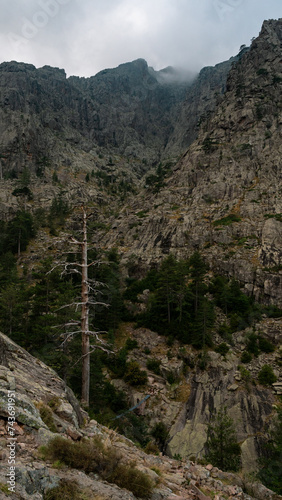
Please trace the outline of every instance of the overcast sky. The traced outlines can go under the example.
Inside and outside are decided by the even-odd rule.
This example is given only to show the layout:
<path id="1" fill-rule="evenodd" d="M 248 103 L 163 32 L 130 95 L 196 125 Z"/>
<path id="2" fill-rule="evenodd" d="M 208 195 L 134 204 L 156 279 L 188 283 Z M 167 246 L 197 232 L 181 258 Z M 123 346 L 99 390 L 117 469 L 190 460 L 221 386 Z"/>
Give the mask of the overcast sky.
<path id="1" fill-rule="evenodd" d="M 90 76 L 105 68 L 115 67 L 122 63 L 131 61 L 138 58 L 145 58 L 149 65 L 158 70 L 170 65 L 196 71 L 207 65 L 213 65 L 237 54 L 242 44 L 249 45 L 252 37 L 258 36 L 263 20 L 282 18 L 282 9 L 281 0 L 2 0 L 0 23 L 0 62 L 13 60 L 31 63 L 38 67 L 45 65 L 56 66 L 65 69 L 68 75 Z"/>

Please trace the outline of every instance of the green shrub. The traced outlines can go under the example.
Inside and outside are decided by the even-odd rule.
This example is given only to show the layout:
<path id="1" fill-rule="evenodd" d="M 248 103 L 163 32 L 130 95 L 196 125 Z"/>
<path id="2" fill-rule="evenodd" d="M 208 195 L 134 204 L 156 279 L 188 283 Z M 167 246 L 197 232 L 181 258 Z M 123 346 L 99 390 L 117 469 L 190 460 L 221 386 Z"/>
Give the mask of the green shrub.
<path id="1" fill-rule="evenodd" d="M 172 373 L 171 371 L 166 374 L 166 378 L 169 384 L 171 384 L 171 385 L 178 382 L 179 379 L 175 376 L 173 372 Z"/>
<path id="2" fill-rule="evenodd" d="M 271 306 L 265 306 L 263 310 L 263 311 L 268 317 L 273 318 L 278 318 L 282 317 L 282 310 L 278 308 L 278 307 L 274 305 L 269 305 Z"/>
<path id="3" fill-rule="evenodd" d="M 133 361 L 128 363 L 124 377 L 123 376 L 124 380 L 125 381 L 131 385 L 135 386 L 139 386 L 144 385 L 148 382 L 147 372 L 145 371 L 140 369 L 139 364 L 135 361 Z"/>
<path id="4" fill-rule="evenodd" d="M 155 472 L 158 476 L 162 476 L 162 473 L 160 469 L 156 467 L 151 467 L 151 470 Z"/>
<path id="5" fill-rule="evenodd" d="M 57 435 L 44 449 L 44 458 L 53 461 L 59 461 L 75 469 L 82 469 L 87 473 L 91 472 L 100 473 L 107 471 L 109 473 L 117 466 L 121 459 L 117 452 L 111 448 L 105 448 L 103 444 L 99 438 L 95 438 L 91 440 L 87 440 L 74 443 L 71 441 L 58 436 Z"/>
<path id="6" fill-rule="evenodd" d="M 168 347 L 172 347 L 173 345 L 175 340 L 173 336 L 171 335 L 170 334 L 167 338 L 166 343 Z"/>
<path id="7" fill-rule="evenodd" d="M 275 348 L 275 347 L 268 339 L 261 337 L 259 337 L 258 340 L 258 345 L 259 349 L 263 352 L 268 353 L 274 352 Z"/>
<path id="8" fill-rule="evenodd" d="M 58 486 L 49 490 L 44 494 L 43 499 L 46 500 L 82 500 L 83 498 L 77 482 L 63 479 Z"/>
<path id="9" fill-rule="evenodd" d="M 258 462 L 259 466 L 258 475 L 259 480 L 268 488 L 280 495 L 282 495 L 282 484 L 281 465 L 282 443 L 282 409 L 280 406 L 277 416 L 273 422 L 272 429 L 270 430 L 268 438 L 264 444 L 263 453 Z M 276 499 L 276 496 L 272 497 Z"/>
<path id="10" fill-rule="evenodd" d="M 151 434 L 156 440 L 161 449 L 162 450 L 163 450 L 169 434 L 169 432 L 166 426 L 163 422 L 160 422 L 156 423 L 152 430 Z"/>
<path id="11" fill-rule="evenodd" d="M 15 189 L 12 193 L 12 195 L 17 197 L 22 196 L 26 196 L 29 202 L 30 201 L 33 199 L 33 195 L 29 187 L 25 186 L 25 187 Z"/>
<path id="12" fill-rule="evenodd" d="M 240 369 L 241 376 L 244 381 L 248 383 L 249 381 L 250 383 L 251 378 L 251 374 L 249 370 L 248 370 L 244 367 L 243 366 L 239 366 L 239 371 Z"/>
<path id="13" fill-rule="evenodd" d="M 57 428 L 55 422 L 54 423 L 53 413 L 52 409 L 48 406 L 47 406 L 42 403 L 41 403 L 39 407 L 40 416 L 44 423 L 46 424 L 50 431 L 55 432 L 57 432 Z"/>
<path id="14" fill-rule="evenodd" d="M 138 343 L 136 339 L 134 339 L 128 338 L 126 341 L 125 345 L 125 349 L 128 351 L 133 350 L 133 349 L 138 348 Z"/>
<path id="15" fill-rule="evenodd" d="M 160 367 L 161 361 L 156 359 L 148 359 L 146 365 L 148 369 L 149 370 L 158 375 L 160 375 Z"/>
<path id="16" fill-rule="evenodd" d="M 146 422 L 145 417 L 139 416 L 133 413 L 129 412 L 121 418 L 116 421 L 118 432 L 122 434 L 126 437 L 134 442 L 144 448 L 148 443 L 150 441 L 150 437 L 148 433 L 148 427 Z"/>
<path id="17" fill-rule="evenodd" d="M 241 357 L 241 362 L 247 364 L 245 363 L 249 363 L 252 359 L 252 357 L 251 353 L 244 351 Z"/>
<path id="18" fill-rule="evenodd" d="M 210 137 L 206 137 L 203 142 L 203 143 L 202 147 L 205 153 L 208 154 L 217 149 L 218 148 L 218 144 L 216 140 L 215 140 Z"/>
<path id="19" fill-rule="evenodd" d="M 261 68 L 257 70 L 257 75 L 262 75 L 267 76 L 268 74 L 268 70 L 264 68 Z"/>
<path id="20" fill-rule="evenodd" d="M 7 495 L 11 494 L 10 493 L 9 488 L 7 484 L 4 484 L 0 482 L 0 491 L 1 491 Z"/>
<path id="21" fill-rule="evenodd" d="M 54 183 L 58 183 L 59 181 L 58 175 L 57 174 L 55 170 L 52 175 L 52 182 Z"/>
<path id="22" fill-rule="evenodd" d="M 221 324 L 220 324 L 218 328 L 218 334 L 222 337 L 227 339 L 228 340 L 232 340 L 232 336 L 230 328 L 230 327 L 226 322 Z"/>
<path id="23" fill-rule="evenodd" d="M 128 465 L 120 464 L 115 470 L 110 477 L 109 481 L 114 483 L 118 485 L 119 487 L 128 489 L 137 497 L 147 499 L 151 497 L 153 490 L 153 484 L 150 478 L 146 474 L 134 467 Z"/>
<path id="24" fill-rule="evenodd" d="M 244 321 L 240 314 L 236 313 L 232 313 L 230 316 L 230 331 L 233 332 L 239 331 L 243 329 L 245 325 L 244 326 Z"/>
<path id="25" fill-rule="evenodd" d="M 56 396 L 52 397 L 48 402 L 48 405 L 55 413 L 59 406 L 60 406 L 61 402 L 60 398 Z"/>
<path id="26" fill-rule="evenodd" d="M 143 211 L 139 211 L 136 215 L 138 216 L 136 217 L 142 218 L 147 217 L 148 213 L 147 215 L 148 210 L 141 210 Z"/>
<path id="27" fill-rule="evenodd" d="M 272 82 L 273 84 L 280 83 L 282 82 L 282 78 L 276 75 L 274 75 L 273 78 Z"/>
<path id="28" fill-rule="evenodd" d="M 258 356 L 259 352 L 258 340 L 258 336 L 256 334 L 252 333 L 251 335 L 250 333 L 246 346 L 246 350 L 250 353 L 255 354 L 253 355 Z"/>
<path id="29" fill-rule="evenodd" d="M 217 220 L 213 222 L 213 225 L 216 226 L 225 225 L 223 226 L 229 225 L 235 222 L 240 222 L 241 220 L 242 219 L 238 216 L 234 214 L 229 214 L 229 215 L 223 218 Z"/>
<path id="30" fill-rule="evenodd" d="M 227 344 L 225 343 L 221 343 L 215 350 L 215 351 L 223 356 L 224 356 L 229 352 L 229 348 Z"/>
<path id="31" fill-rule="evenodd" d="M 272 367 L 269 365 L 264 365 L 260 371 L 258 375 L 258 379 L 261 385 L 270 385 L 276 382 L 277 378 L 274 373 Z"/>
<path id="32" fill-rule="evenodd" d="M 150 441 L 149 441 L 145 447 L 144 449 L 145 453 L 149 454 L 158 455 L 160 451 L 158 447 L 154 442 Z"/>
<path id="33" fill-rule="evenodd" d="M 220 408 L 216 415 L 213 416 L 208 426 L 206 447 L 208 451 L 205 458 L 215 466 L 224 471 L 237 471 L 240 466 L 241 449 L 236 437 L 236 433 L 233 419 L 228 416 L 226 407 Z"/>
<path id="34" fill-rule="evenodd" d="M 127 351 L 125 347 L 121 349 L 120 349 L 116 355 L 109 356 L 105 358 L 105 362 L 108 366 L 109 368 L 117 378 L 122 378 L 124 375 L 126 371 L 127 365 Z"/>

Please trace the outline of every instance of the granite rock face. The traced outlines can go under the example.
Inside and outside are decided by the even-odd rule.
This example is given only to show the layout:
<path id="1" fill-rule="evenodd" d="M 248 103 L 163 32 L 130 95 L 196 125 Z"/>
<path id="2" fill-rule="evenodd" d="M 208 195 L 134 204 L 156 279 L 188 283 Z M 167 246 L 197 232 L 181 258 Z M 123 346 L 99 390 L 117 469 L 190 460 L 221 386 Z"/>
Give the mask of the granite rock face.
<path id="1" fill-rule="evenodd" d="M 207 428 L 211 417 L 226 405 L 228 414 L 234 422 L 237 439 L 240 444 L 242 453 L 242 466 L 245 473 L 257 471 L 257 460 L 263 448 L 263 436 L 268 433 L 269 423 L 274 415 L 282 380 L 282 373 L 280 365 L 281 354 L 279 350 L 281 339 L 281 320 L 264 319 L 257 326 L 258 330 L 278 348 L 272 354 L 261 353 L 244 366 L 243 372 L 238 366 L 242 365 L 240 358 L 246 347 L 246 341 L 251 330 L 241 331 L 233 335 L 233 344 L 225 357 L 210 349 L 207 353 L 206 366 L 204 372 L 198 365 L 198 353 L 190 346 L 184 346 L 175 341 L 174 345 L 168 349 L 164 337 L 144 328 L 133 329 L 129 324 L 126 328 L 126 334 L 138 342 L 138 347 L 132 351 L 131 358 L 139 363 L 142 369 L 147 370 L 149 385 L 141 392 L 129 386 L 123 381 L 113 380 L 114 385 L 125 392 L 132 406 L 143 399 L 148 394 L 152 395 L 139 412 L 147 418 L 151 429 L 157 421 L 164 423 L 169 431 L 169 436 L 165 450 L 170 456 L 180 456 L 186 460 L 202 459 L 206 453 Z M 272 366 L 278 381 L 269 387 L 258 384 L 258 373 L 265 364 Z M 150 357 L 160 362 L 160 374 L 152 373 L 147 366 L 147 358 L 144 352 L 144 348 L 150 348 Z M 172 387 L 167 380 L 167 372 L 174 373 L 175 381 Z M 217 344 L 221 343 L 223 339 L 217 338 Z M 183 374 L 184 361 L 186 368 Z"/>
<path id="2" fill-rule="evenodd" d="M 52 369 L 20 347 L 5 335 L 0 334 L 0 375 L 1 383 L 0 406 L 0 416 L 7 418 L 8 414 L 8 392 L 11 391 L 15 393 L 15 407 L 16 417 L 18 422 L 32 428 L 38 429 L 43 428 L 47 429 L 47 425 L 42 420 L 40 416 L 40 403 L 47 405 L 53 402 L 56 407 L 56 419 L 58 427 L 67 430 L 66 423 L 67 421 L 70 428 L 78 429 L 85 417 L 73 393 Z"/>
<path id="3" fill-rule="evenodd" d="M 118 68 L 105 70 L 90 78 L 66 77 L 65 71 L 47 66 L 37 70 L 33 65 L 13 62 L 0 64 L 0 140 L 2 172 L 0 177 L 20 173 L 24 166 L 42 175 L 51 166 L 56 169 L 63 163 L 71 165 L 73 161 L 72 156 L 82 151 L 86 157 L 98 148 L 112 155 L 117 153 L 143 161 L 143 172 L 162 157 L 183 152 L 197 135 L 197 123 L 203 113 L 212 110 L 215 106 L 217 93 L 221 94 L 224 88 L 231 61 L 202 71 L 198 77 L 183 74 L 172 69 L 168 71 L 153 71 L 142 58 L 130 63 L 122 64 Z"/>
<path id="4" fill-rule="evenodd" d="M 243 284 L 247 293 L 252 293 L 257 300 L 282 307 L 281 243 L 282 227 L 281 112 L 281 90 L 282 80 L 281 65 L 282 21 L 265 21 L 260 35 L 232 66 L 228 76 L 226 91 L 213 113 L 206 115 L 197 138 L 173 168 L 165 186 L 154 193 L 149 185 L 145 191 L 127 204 L 126 213 L 121 212 L 115 227 L 104 236 L 103 243 L 112 246 L 121 240 L 120 246 L 126 260 L 129 254 L 134 254 L 139 261 L 148 264 L 162 260 L 170 252 L 179 257 L 186 257 L 198 249 L 204 254 L 214 272 L 233 276 Z M 137 235 L 134 224 L 139 221 L 139 226 Z M 144 215 L 140 221 L 140 210 Z"/>

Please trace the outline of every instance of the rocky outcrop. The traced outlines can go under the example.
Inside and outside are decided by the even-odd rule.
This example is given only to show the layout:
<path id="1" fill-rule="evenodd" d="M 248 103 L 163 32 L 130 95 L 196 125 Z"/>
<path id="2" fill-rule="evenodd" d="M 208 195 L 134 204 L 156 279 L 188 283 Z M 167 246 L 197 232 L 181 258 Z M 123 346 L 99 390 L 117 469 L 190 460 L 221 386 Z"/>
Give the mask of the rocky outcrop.
<path id="1" fill-rule="evenodd" d="M 191 394 L 187 402 L 186 407 L 170 431 L 171 439 L 168 445 L 168 451 L 173 456 L 177 453 L 184 457 L 200 457 L 205 454 L 205 449 L 207 425 L 212 414 L 220 408 L 227 406 L 229 414 L 235 422 L 238 441 L 241 443 L 242 455 L 242 465 L 244 470 L 249 472 L 257 469 L 257 458 L 260 451 L 260 434 L 273 410 L 272 406 L 276 400 L 271 390 L 261 387 L 252 387 L 244 382 L 236 369 L 239 359 L 230 355 L 224 361 L 218 353 L 209 352 L 210 360 L 206 371 L 191 376 Z"/>
<path id="2" fill-rule="evenodd" d="M 4 418 L 8 418 L 8 392 L 11 391 L 15 393 L 15 415 L 18 423 L 36 429 L 48 429 L 47 425 L 43 422 L 40 416 L 40 404 L 44 404 L 50 407 L 54 406 L 56 409 L 54 416 L 58 429 L 73 431 L 81 426 L 86 416 L 82 411 L 72 392 L 58 376 L 56 372 L 39 360 L 35 358 L 4 335 L 0 335 L 0 375 L 1 383 L 0 406 L 0 417 Z"/>
<path id="3" fill-rule="evenodd" d="M 148 386 L 141 392 L 129 386 L 123 381 L 113 380 L 114 385 L 126 392 L 133 406 L 150 393 L 150 398 L 138 412 L 145 416 L 151 428 L 158 422 L 163 422 L 169 431 L 169 437 L 165 449 L 169 456 L 180 456 L 185 459 L 202 459 L 206 453 L 207 429 L 211 416 L 226 406 L 229 416 L 233 419 L 236 430 L 237 439 L 241 446 L 242 456 L 242 466 L 245 473 L 257 471 L 257 460 L 261 453 L 263 445 L 262 436 L 268 432 L 269 423 L 274 415 L 282 380 L 280 343 L 281 339 L 281 320 L 272 320 L 266 319 L 257 325 L 258 330 L 277 347 L 274 353 L 262 353 L 239 369 L 241 363 L 240 358 L 246 347 L 246 340 L 251 331 L 247 330 L 233 334 L 233 346 L 225 357 L 210 349 L 207 353 L 206 365 L 204 372 L 199 365 L 198 352 L 190 346 L 182 346 L 175 340 L 173 347 L 167 347 L 165 338 L 147 329 L 133 329 L 130 325 L 124 326 L 124 330 L 130 338 L 134 338 L 139 344 L 131 353 L 131 358 L 139 363 L 148 373 Z M 270 387 L 258 384 L 258 374 L 264 365 L 271 365 L 278 380 Z M 147 363 L 148 358 L 159 362 L 159 374 L 148 370 Z M 219 344 L 224 340 L 219 337 L 214 340 Z M 149 355 L 143 354 L 146 349 L 150 351 Z"/>

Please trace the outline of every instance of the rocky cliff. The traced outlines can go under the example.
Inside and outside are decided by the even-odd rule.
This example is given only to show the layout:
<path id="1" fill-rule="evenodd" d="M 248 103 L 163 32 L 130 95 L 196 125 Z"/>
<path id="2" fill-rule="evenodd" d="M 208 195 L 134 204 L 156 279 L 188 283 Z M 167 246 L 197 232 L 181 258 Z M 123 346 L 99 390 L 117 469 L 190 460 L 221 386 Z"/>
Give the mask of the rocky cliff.
<path id="1" fill-rule="evenodd" d="M 146 186 L 143 192 L 128 203 L 107 235 L 103 236 L 103 244 L 116 245 L 120 240 L 126 257 L 131 254 L 148 264 L 153 261 L 157 262 L 170 252 L 183 257 L 191 254 L 195 249 L 200 249 L 209 261 L 213 271 L 236 277 L 244 286 L 246 291 L 260 301 L 282 305 L 281 254 L 282 235 L 281 214 L 281 91 L 282 78 L 281 67 L 281 21 L 266 21 L 263 26 L 260 36 L 254 40 L 250 49 L 233 66 L 229 74 L 226 93 L 215 110 L 202 125 L 197 139 L 174 167 L 172 173 L 165 186 L 153 195 L 151 186 Z M 138 234 L 135 225 L 139 217 Z M 140 221 L 140 210 L 143 216 Z"/>
<path id="2" fill-rule="evenodd" d="M 204 371 L 200 368 L 199 353 L 190 346 L 183 347 L 176 342 L 173 347 L 168 347 L 165 338 L 145 329 L 127 327 L 127 334 L 138 342 L 138 347 L 131 353 L 131 359 L 138 361 L 146 371 L 148 357 L 144 353 L 147 347 L 150 351 L 150 357 L 160 362 L 160 373 L 149 372 L 149 388 L 152 395 L 141 413 L 147 417 L 151 427 L 157 422 L 163 422 L 169 430 L 169 436 L 166 446 L 166 452 L 171 456 L 180 456 L 186 459 L 193 457 L 201 460 L 205 454 L 205 445 L 207 437 L 207 426 L 213 413 L 226 406 L 236 425 L 237 438 L 240 443 L 242 452 L 242 466 L 245 473 L 257 471 L 257 460 L 263 446 L 263 436 L 266 432 L 282 391 L 281 354 L 281 320 L 273 320 L 265 319 L 256 326 L 278 349 L 271 354 L 261 354 L 242 367 L 240 358 L 246 347 L 246 340 L 251 332 L 247 329 L 234 334 L 232 348 L 225 357 L 211 350 L 208 351 L 207 363 Z M 258 383 L 258 373 L 265 364 L 272 365 L 278 380 L 269 388 Z M 125 391 L 133 404 L 143 399 L 148 388 L 138 392 L 121 380 L 113 380 L 114 385 Z M 172 373 L 174 381 L 172 385 L 167 382 L 167 375 Z M 215 340 L 218 345 L 223 341 L 218 335 Z"/>
<path id="3" fill-rule="evenodd" d="M 25 166 L 41 175 L 49 168 L 57 168 L 64 163 L 71 168 L 74 155 L 82 153 L 93 161 L 93 153 L 105 151 L 110 155 L 119 154 L 143 160 L 143 172 L 161 157 L 181 153 L 195 138 L 197 131 L 197 123 L 202 114 L 212 110 L 216 103 L 217 96 L 223 92 L 231 61 L 202 71 L 198 77 L 186 76 L 174 70 L 155 72 L 143 59 L 121 65 L 114 69 L 105 70 L 90 78 L 66 77 L 64 70 L 45 66 L 39 69 L 29 64 L 12 62 L 0 64 L 0 111 L 1 115 L 0 144 L 2 163 L 2 176 L 17 175 Z"/>

